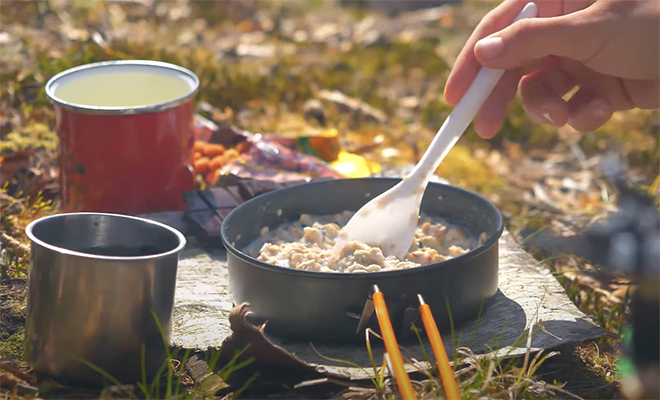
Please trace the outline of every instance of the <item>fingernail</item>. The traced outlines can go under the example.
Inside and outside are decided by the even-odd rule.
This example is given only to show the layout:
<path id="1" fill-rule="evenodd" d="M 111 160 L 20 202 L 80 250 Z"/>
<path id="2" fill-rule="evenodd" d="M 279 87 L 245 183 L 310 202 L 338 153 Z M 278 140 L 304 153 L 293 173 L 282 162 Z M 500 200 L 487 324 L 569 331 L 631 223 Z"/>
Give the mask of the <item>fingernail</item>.
<path id="1" fill-rule="evenodd" d="M 553 119 L 552 119 L 549 111 L 545 109 L 542 110 L 542 115 L 550 124 L 557 125 Z"/>
<path id="2" fill-rule="evenodd" d="M 494 59 L 498 57 L 503 54 L 504 50 L 504 44 L 502 38 L 498 37 L 487 37 L 477 42 L 475 49 L 480 55 L 484 59 Z"/>
<path id="3" fill-rule="evenodd" d="M 606 106 L 600 101 L 594 101 L 594 102 L 591 106 L 592 110 L 591 111 L 593 116 L 599 119 L 604 119 L 608 117 L 608 113 L 606 110 Z"/>

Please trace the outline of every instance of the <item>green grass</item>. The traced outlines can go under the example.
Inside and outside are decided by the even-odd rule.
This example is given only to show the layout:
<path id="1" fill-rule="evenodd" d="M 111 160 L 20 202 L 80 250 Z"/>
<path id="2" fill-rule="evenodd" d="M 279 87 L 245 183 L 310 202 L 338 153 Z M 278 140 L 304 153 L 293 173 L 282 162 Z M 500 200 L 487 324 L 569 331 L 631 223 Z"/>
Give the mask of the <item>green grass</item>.
<path id="1" fill-rule="evenodd" d="M 547 383 L 534 375 L 550 358 L 556 356 L 558 352 L 531 352 L 532 337 L 541 330 L 534 325 L 527 327 L 518 339 L 516 346 L 526 346 L 527 352 L 521 357 L 514 357 L 507 353 L 497 357 L 476 355 L 469 350 L 471 339 L 461 347 L 461 335 L 457 338 L 452 324 L 450 332 L 454 351 L 449 356 L 452 361 L 461 399 L 499 398 L 534 399 L 547 399 L 559 397 L 572 397 L 579 398 L 563 388 L 559 382 Z M 317 351 L 318 355 L 329 361 L 360 369 L 369 376 L 371 387 L 352 385 L 348 382 L 343 397 L 365 399 L 392 399 L 399 398 L 398 390 L 387 366 L 384 353 L 380 361 L 373 352 L 371 341 L 372 337 L 383 339 L 368 327 L 365 331 L 365 342 L 371 365 L 371 370 L 349 361 L 327 357 Z M 418 398 L 445 398 L 442 382 L 437 371 L 435 360 L 430 357 L 418 329 L 413 325 L 424 356 L 424 363 L 405 357 L 406 349 L 402 347 L 405 362 L 416 366 L 417 372 L 411 380 L 418 393 Z M 501 349 L 501 339 L 507 326 L 499 337 L 493 337 L 490 348 L 494 353 Z M 298 384 L 300 388 L 328 382 L 327 378 Z"/>

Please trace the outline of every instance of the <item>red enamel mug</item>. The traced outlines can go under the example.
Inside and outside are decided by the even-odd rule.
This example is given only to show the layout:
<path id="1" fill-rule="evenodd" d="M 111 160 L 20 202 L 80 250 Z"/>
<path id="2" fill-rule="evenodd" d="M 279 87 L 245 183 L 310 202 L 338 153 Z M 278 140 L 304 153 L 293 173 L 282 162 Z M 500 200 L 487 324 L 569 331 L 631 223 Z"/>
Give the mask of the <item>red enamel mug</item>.
<path id="1" fill-rule="evenodd" d="M 88 64 L 67 70 L 51 78 L 46 85 L 46 94 L 54 105 L 59 143 L 60 188 L 63 212 L 101 212 L 133 215 L 150 212 L 182 210 L 186 207 L 182 198 L 183 192 L 194 189 L 192 158 L 194 140 L 192 99 L 199 86 L 199 79 L 192 71 L 169 63 L 141 60 L 123 60 Z"/>

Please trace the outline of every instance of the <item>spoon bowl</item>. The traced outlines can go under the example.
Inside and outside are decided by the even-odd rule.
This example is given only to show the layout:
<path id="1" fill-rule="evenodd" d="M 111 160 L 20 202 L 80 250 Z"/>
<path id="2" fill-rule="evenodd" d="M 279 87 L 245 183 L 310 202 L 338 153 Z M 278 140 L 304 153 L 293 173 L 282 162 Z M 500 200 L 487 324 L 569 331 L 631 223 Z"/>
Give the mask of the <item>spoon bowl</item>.
<path id="1" fill-rule="evenodd" d="M 390 254 L 402 260 L 410 249 L 419 218 L 419 210 L 425 187 L 421 187 L 408 176 L 396 185 L 387 191 L 376 197 L 357 211 L 347 224 L 340 232 L 336 240 L 335 252 L 340 253 L 350 241 L 357 241 L 369 244 L 376 243 L 386 256 Z"/>

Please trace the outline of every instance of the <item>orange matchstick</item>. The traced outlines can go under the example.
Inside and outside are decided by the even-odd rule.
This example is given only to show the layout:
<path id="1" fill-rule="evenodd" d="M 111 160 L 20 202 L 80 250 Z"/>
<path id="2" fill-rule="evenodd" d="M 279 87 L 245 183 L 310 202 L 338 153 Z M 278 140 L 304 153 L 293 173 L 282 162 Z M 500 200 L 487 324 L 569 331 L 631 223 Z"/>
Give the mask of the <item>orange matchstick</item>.
<path id="1" fill-rule="evenodd" d="M 411 400 L 416 399 L 416 395 L 404 366 L 403 360 L 391 323 L 383 295 L 375 284 L 374 287 L 374 292 L 372 296 L 378 321 L 385 345 L 387 351 L 391 361 L 394 375 L 401 395 L 404 400 Z"/>
<path id="2" fill-rule="evenodd" d="M 460 400 L 460 396 L 452 367 L 450 366 L 447 354 L 435 321 L 429 306 L 424 301 L 423 297 L 418 294 L 420 305 L 419 309 L 425 329 L 435 355 L 447 400 Z"/>

